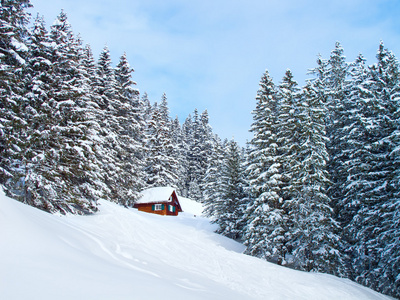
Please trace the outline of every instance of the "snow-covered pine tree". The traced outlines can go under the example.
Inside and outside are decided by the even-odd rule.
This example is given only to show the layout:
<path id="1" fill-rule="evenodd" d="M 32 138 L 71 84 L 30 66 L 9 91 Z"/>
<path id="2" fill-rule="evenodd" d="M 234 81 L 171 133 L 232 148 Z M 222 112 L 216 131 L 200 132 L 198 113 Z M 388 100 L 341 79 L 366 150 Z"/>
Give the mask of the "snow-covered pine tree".
<path id="1" fill-rule="evenodd" d="M 184 159 L 186 163 L 183 167 L 183 177 L 179 180 L 182 182 L 178 184 L 181 186 L 181 196 L 188 197 L 189 188 L 191 179 L 190 177 L 191 163 L 191 154 L 190 150 L 192 149 L 194 143 L 193 140 L 193 122 L 191 114 L 189 114 L 185 121 L 182 125 L 182 132 L 184 141 L 184 145 L 183 143 L 185 157 Z"/>
<path id="2" fill-rule="evenodd" d="M 30 156 L 27 155 L 27 162 L 30 166 L 25 179 L 26 184 L 25 199 L 40 208 L 52 212 L 57 211 L 61 212 L 88 213 L 96 210 L 96 195 L 90 187 L 93 174 L 90 170 L 94 159 L 92 145 L 88 140 L 91 123 L 88 114 L 85 92 L 85 77 L 81 68 L 81 48 L 80 41 L 74 37 L 65 13 L 61 12 L 51 27 L 50 37 L 52 42 L 49 46 L 51 52 L 49 60 L 46 56 L 49 49 L 44 49 L 35 60 L 41 60 L 41 64 L 33 64 L 31 69 L 38 85 L 32 85 L 32 100 L 33 106 L 40 107 L 32 120 L 34 124 L 30 129 L 32 134 L 27 151 L 31 151 Z M 39 35 L 44 33 L 43 26 L 36 22 L 36 28 L 39 34 L 36 40 L 32 39 L 32 47 L 41 47 L 37 43 L 44 42 L 46 48 L 45 36 L 39 37 Z M 35 67 L 43 68 L 43 75 L 41 70 L 34 70 Z M 51 65 L 51 72 L 47 72 L 49 68 L 49 61 Z"/>
<path id="3" fill-rule="evenodd" d="M 100 54 L 97 64 L 96 78 L 97 80 L 97 92 L 101 97 L 101 101 L 99 104 L 102 109 L 107 110 L 109 103 L 110 99 L 115 99 L 117 94 L 116 87 L 116 80 L 114 70 L 112 66 L 110 51 L 108 47 L 109 46 L 105 46 Z"/>
<path id="4" fill-rule="evenodd" d="M 178 162 L 173 155 L 175 152 L 175 146 L 172 142 L 171 135 L 171 131 L 168 105 L 167 107 L 166 97 L 163 96 L 164 106 L 159 106 L 155 103 L 152 110 L 151 118 L 148 120 L 146 132 L 146 148 L 147 152 L 145 160 L 145 169 L 147 180 L 147 186 L 152 187 L 167 186 L 176 187 L 177 185 Z"/>
<path id="5" fill-rule="evenodd" d="M 213 149 L 212 153 L 209 157 L 208 168 L 205 175 L 204 184 L 204 214 L 209 217 L 216 221 L 217 221 L 220 215 L 223 211 L 222 200 L 222 194 L 221 187 L 222 177 L 221 175 L 223 162 L 225 155 L 224 151 L 226 143 L 223 144 L 218 137 L 215 137 L 215 141 L 213 144 Z"/>
<path id="6" fill-rule="evenodd" d="M 378 290 L 394 297 L 400 298 L 400 206 L 400 90 L 399 92 L 400 84 L 398 74 L 398 64 L 391 52 L 390 55 L 393 64 L 392 68 L 394 68 L 392 75 L 396 76 L 395 82 L 392 82 L 391 96 L 390 101 L 391 101 L 389 118 L 391 118 L 392 128 L 386 141 L 389 145 L 388 156 L 388 167 L 393 167 L 388 179 L 390 187 L 390 198 L 383 206 L 384 213 L 383 218 L 382 229 L 379 233 L 377 239 L 380 244 L 385 245 L 381 249 L 379 255 L 381 259 L 382 266 L 379 271 L 379 285 Z"/>
<path id="7" fill-rule="evenodd" d="M 351 250 L 354 243 L 354 238 L 350 233 L 352 226 L 349 226 L 360 207 L 360 196 L 358 192 L 363 174 L 364 170 L 363 163 L 360 159 L 367 149 L 365 131 L 363 124 L 362 101 L 365 97 L 365 89 L 363 86 L 368 79 L 369 73 L 365 65 L 365 60 L 362 55 L 359 55 L 354 63 L 350 64 L 348 72 L 349 78 L 343 87 L 345 93 L 340 106 L 343 109 L 336 115 L 341 117 L 340 122 L 342 127 L 336 127 L 336 135 L 340 144 L 340 152 L 337 152 L 336 170 L 333 170 L 335 182 L 332 182 L 332 186 L 329 190 L 329 195 L 333 196 L 332 206 L 334 207 L 336 218 L 340 223 L 343 228 L 341 235 L 341 241 L 343 245 L 342 252 L 346 253 L 346 258 L 351 257 Z M 349 278 L 354 278 L 352 274 L 352 263 L 348 261 L 347 266 L 347 270 Z M 313 81 L 314 86 L 317 81 Z"/>
<path id="8" fill-rule="evenodd" d="M 244 244 L 247 246 L 246 253 L 279 263 L 280 264 L 285 264 L 285 257 L 287 250 L 285 245 L 286 241 L 285 235 L 286 229 L 286 214 L 282 207 L 283 202 L 282 193 L 282 177 L 281 179 L 282 166 L 279 160 L 280 155 L 277 141 L 280 135 L 278 114 L 280 108 L 277 99 L 277 93 L 276 88 L 267 70 L 263 75 L 260 82 L 260 88 L 257 93 L 256 102 L 256 107 L 253 113 L 253 123 L 251 129 L 253 133 L 253 137 L 250 143 L 250 147 L 248 157 L 247 177 L 249 181 L 250 191 L 250 200 L 246 212 L 245 211 L 247 221 L 244 238 Z"/>
<path id="9" fill-rule="evenodd" d="M 26 116 L 27 120 L 30 125 L 27 129 L 27 135 L 26 144 L 24 148 L 24 162 L 25 166 L 24 183 L 23 189 L 20 195 L 20 200 L 32 206 L 47 209 L 51 207 L 52 198 L 43 197 L 44 191 L 42 190 L 44 186 L 52 187 L 52 180 L 44 175 L 44 170 L 49 168 L 45 164 L 45 153 L 50 150 L 47 141 L 48 134 L 51 130 L 51 122 L 53 111 L 49 104 L 54 76 L 51 66 L 52 54 L 51 39 L 46 29 L 43 18 L 37 17 L 35 20 L 28 44 L 29 54 L 27 61 L 25 80 L 28 104 L 26 108 Z"/>
<path id="10" fill-rule="evenodd" d="M 113 114 L 118 122 L 118 128 L 116 133 L 118 142 L 117 153 L 117 158 L 121 167 L 117 180 L 118 184 L 115 188 L 118 192 L 119 196 L 118 203 L 128 206 L 132 206 L 137 199 L 139 193 L 145 184 L 143 168 L 144 149 L 143 148 L 143 134 L 144 122 L 139 101 L 139 91 L 133 86 L 137 84 L 132 79 L 132 74 L 133 70 L 130 66 L 125 53 L 121 57 L 119 62 L 115 70 L 116 80 L 117 98 L 109 102 L 113 107 Z"/>
<path id="11" fill-rule="evenodd" d="M 165 120 L 165 124 L 167 127 L 171 127 L 171 122 L 169 110 L 167 98 L 166 93 L 163 93 L 160 104 L 159 104 L 158 108 L 160 111 L 162 119 Z"/>
<path id="12" fill-rule="evenodd" d="M 201 152 L 199 153 L 202 164 L 200 165 L 201 169 L 200 185 L 201 197 L 200 201 L 204 201 L 205 181 L 205 175 L 209 167 L 209 158 L 212 154 L 213 149 L 215 140 L 213 135 L 212 128 L 209 123 L 209 115 L 207 110 L 204 110 L 200 116 L 200 139 L 201 143 L 200 144 Z"/>
<path id="13" fill-rule="evenodd" d="M 98 126 L 92 113 L 93 105 L 90 99 L 90 87 L 88 83 L 85 67 L 82 63 L 83 53 L 82 41 L 74 36 L 66 14 L 62 11 L 51 28 L 50 35 L 55 46 L 53 50 L 52 64 L 56 71 L 52 97 L 56 102 L 50 100 L 51 106 L 55 104 L 56 112 L 54 121 L 56 125 L 52 127 L 52 131 L 62 146 L 58 152 L 58 166 L 61 177 L 65 180 L 69 197 L 63 196 L 67 198 L 66 202 L 70 202 L 77 213 L 84 213 L 97 211 L 96 202 L 98 198 L 97 185 L 93 182 L 98 181 L 93 148 L 92 130 Z"/>
<path id="14" fill-rule="evenodd" d="M 102 135 L 104 128 L 102 129 L 104 112 L 99 105 L 102 101 L 101 96 L 98 92 L 97 64 L 94 58 L 90 45 L 87 45 L 81 49 L 81 68 L 85 78 L 85 90 L 86 88 L 85 97 L 86 107 L 91 125 L 90 127 L 88 139 L 92 145 L 94 156 L 95 157 L 90 169 L 93 175 L 92 178 L 92 191 L 96 196 L 97 198 L 108 199 L 111 192 L 106 183 L 106 175 L 104 171 L 104 166 L 103 159 L 104 151 Z"/>
<path id="15" fill-rule="evenodd" d="M 281 166 L 280 178 L 281 182 L 280 186 L 282 199 L 281 207 L 283 211 L 283 225 L 286 230 L 284 236 L 284 243 L 287 254 L 291 254 L 295 250 L 293 247 L 294 234 L 297 226 L 294 221 L 290 217 L 296 204 L 295 200 L 299 193 L 298 187 L 294 183 L 296 176 L 295 171 L 298 167 L 299 161 L 300 139 L 301 125 L 297 118 L 299 111 L 299 104 L 301 96 L 300 89 L 296 81 L 294 80 L 292 72 L 288 69 L 285 74 L 280 85 L 278 87 L 277 96 L 277 100 L 279 104 L 279 111 L 277 116 L 279 121 L 277 140 L 278 148 L 277 148 L 279 155 L 276 160 Z M 293 261 L 286 261 L 288 263 L 292 265 Z"/>
<path id="16" fill-rule="evenodd" d="M 358 211 L 348 227 L 353 241 L 355 241 L 352 261 L 357 281 L 372 288 L 392 294 L 393 288 L 387 288 L 398 284 L 397 275 L 399 271 L 399 266 L 391 255 L 398 255 L 398 250 L 392 245 L 396 245 L 396 234 L 393 230 L 398 224 L 398 214 L 395 210 L 398 205 L 398 172 L 399 168 L 397 154 L 399 146 L 399 68 L 397 58 L 380 43 L 377 55 L 378 62 L 370 68 L 370 78 L 363 84 L 362 112 L 363 112 L 361 121 L 365 131 L 366 145 L 358 157 L 362 164 L 363 171 L 358 181 L 357 191 L 360 203 Z"/>
<path id="17" fill-rule="evenodd" d="M 171 124 L 171 139 L 174 146 L 175 144 L 174 153 L 171 155 L 176 158 L 177 162 L 177 191 L 180 195 L 184 195 L 185 187 L 184 183 L 185 173 L 187 162 L 187 150 L 186 143 L 184 137 L 182 128 L 179 121 L 177 116 Z"/>
<path id="18" fill-rule="evenodd" d="M 378 286 L 377 290 L 383 293 L 399 298 L 400 296 L 400 279 L 398 275 L 400 272 L 400 208 L 398 181 L 399 172 L 397 171 L 395 175 L 397 182 L 397 190 L 394 198 L 391 199 L 384 207 L 383 223 L 382 224 L 383 230 L 380 231 L 377 238 L 379 243 L 383 245 L 380 249 L 379 253 L 380 265 L 380 270 L 374 270 L 379 272 Z M 397 156 L 396 166 L 398 163 L 398 156 L 399 158 L 398 148 L 390 154 Z"/>
<path id="19" fill-rule="evenodd" d="M 248 199 L 246 192 L 247 188 L 244 172 L 244 159 L 242 155 L 243 153 L 237 143 L 232 139 L 227 145 L 225 151 L 225 155 L 220 172 L 220 178 L 216 181 L 220 183 L 219 190 L 219 197 L 216 204 L 215 209 L 212 213 L 214 218 L 214 222 L 220 226 L 217 232 L 234 239 L 239 239 L 242 237 L 244 226 L 244 213 Z"/>
<path id="20" fill-rule="evenodd" d="M 96 146 L 96 158 L 100 162 L 105 186 L 104 190 L 107 194 L 103 198 L 118 203 L 120 199 L 120 195 L 116 191 L 118 178 L 122 168 L 120 161 L 117 154 L 120 146 L 118 138 L 119 124 L 114 106 L 112 102 L 116 100 L 118 96 L 117 87 L 117 83 L 112 65 L 110 51 L 106 45 L 97 60 L 94 82 L 92 81 L 94 92 L 94 100 L 99 108 L 96 113 L 100 128 L 98 136 L 98 142 Z"/>
<path id="21" fill-rule="evenodd" d="M 191 136 L 190 140 L 192 144 L 188 150 L 188 163 L 187 178 L 188 192 L 187 197 L 197 201 L 201 201 L 204 199 L 202 189 L 203 177 L 206 171 L 204 167 L 203 154 L 203 125 L 199 116 L 197 108 L 194 110 L 192 121 Z"/>
<path id="22" fill-rule="evenodd" d="M 27 50 L 25 43 L 28 34 L 27 27 L 29 16 L 26 11 L 31 5 L 29 0 L 3 0 L 0 6 L 0 184 L 6 184 L 12 188 L 16 183 L 8 181 L 16 174 L 19 179 L 22 171 L 21 166 L 22 155 L 21 150 L 24 146 L 25 129 L 27 125 L 24 119 L 24 108 L 25 104 L 24 95 L 26 94 L 23 83 L 23 72 Z"/>
<path id="23" fill-rule="evenodd" d="M 148 98 L 148 94 L 145 92 L 144 92 L 140 100 L 141 111 L 142 113 L 142 119 L 144 120 L 145 124 L 150 117 L 151 115 L 151 106 L 150 102 Z"/>
<path id="24" fill-rule="evenodd" d="M 333 210 L 330 206 L 330 200 L 326 193 L 326 189 L 329 184 L 328 174 L 326 169 L 329 158 L 326 147 L 325 118 L 326 112 L 324 98 L 320 93 L 320 89 L 316 88 L 314 84 L 309 83 L 304 90 L 303 96 L 296 106 L 297 123 L 302 125 L 296 129 L 298 135 L 297 140 L 297 147 L 295 157 L 296 162 L 291 164 L 291 199 L 285 202 L 290 221 L 290 240 L 288 244 L 292 250 L 294 265 L 301 270 L 323 272 L 342 276 L 346 276 L 345 261 L 341 254 L 340 238 L 339 234 L 340 230 L 338 222 L 333 219 Z"/>
<path id="25" fill-rule="evenodd" d="M 341 45 L 337 42 L 334 50 L 332 50 L 330 58 L 327 62 L 327 66 L 325 74 L 317 78 L 317 87 L 323 90 L 325 104 L 327 107 L 326 127 L 328 140 L 327 147 L 330 158 L 328 162 L 328 170 L 330 174 L 332 184 L 328 191 L 328 195 L 331 199 L 337 212 L 336 203 L 342 199 L 343 195 L 342 188 L 347 178 L 346 174 L 347 170 L 346 162 L 348 159 L 345 148 L 348 147 L 347 142 L 342 136 L 347 133 L 343 130 L 348 126 L 349 120 L 349 111 L 351 104 L 346 98 L 348 93 L 348 85 L 346 80 L 348 73 L 349 65 L 345 60 L 344 51 Z"/>

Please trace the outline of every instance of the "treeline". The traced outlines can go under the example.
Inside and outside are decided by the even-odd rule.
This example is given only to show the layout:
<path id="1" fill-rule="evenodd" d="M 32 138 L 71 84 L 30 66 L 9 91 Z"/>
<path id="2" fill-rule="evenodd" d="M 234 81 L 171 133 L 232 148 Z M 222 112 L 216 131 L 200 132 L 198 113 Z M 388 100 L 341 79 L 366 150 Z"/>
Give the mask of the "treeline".
<path id="1" fill-rule="evenodd" d="M 97 211 L 97 200 L 104 199 L 128 206 L 133 205 L 142 189 L 155 186 L 174 186 L 180 195 L 204 202 L 206 214 L 218 224 L 220 233 L 243 242 L 247 248 L 245 253 L 300 270 L 324 272 L 350 278 L 386 294 L 400 298 L 400 248 L 399 153 L 400 145 L 399 110 L 399 67 L 395 56 L 380 43 L 375 64 L 368 66 L 361 54 L 354 62 L 347 63 L 342 48 L 338 43 L 328 59 L 318 58 L 316 67 L 309 72 L 314 76 L 304 87 L 299 87 L 289 69 L 279 85 L 275 85 L 267 70 L 262 76 L 253 114 L 252 139 L 244 150 L 234 140 L 222 141 L 211 131 L 207 111 L 199 113 L 196 109 L 181 126 L 178 119 L 171 120 L 166 94 L 152 106 L 146 94 L 140 94 L 132 77 L 132 70 L 124 53 L 116 66 L 112 66 L 109 50 L 105 47 L 96 62 L 89 46 L 73 33 L 66 14 L 62 11 L 48 31 L 42 18 L 36 17 L 31 28 L 26 10 L 30 5 L 29 0 L 3 0 L 0 9 L 0 182 L 11 197 L 49 212 L 91 213 Z"/>
<path id="2" fill-rule="evenodd" d="M 373 289 L 400 298 L 400 103 L 399 64 L 393 53 L 387 50 L 381 42 L 377 54 L 377 62 L 369 67 L 361 54 L 354 62 L 347 63 L 341 45 L 337 43 L 328 60 L 318 57 L 316 68 L 309 72 L 314 76 L 303 88 L 299 87 L 289 69 L 279 85 L 275 85 L 267 72 L 262 76 L 254 110 L 251 130 L 253 137 L 244 156 L 233 142 L 228 144 L 227 155 L 218 169 L 209 169 L 209 174 L 214 180 L 207 190 L 208 198 L 206 213 L 220 226 L 219 232 L 230 237 L 241 239 L 247 247 L 246 253 L 280 264 L 306 271 L 324 272 L 350 278 Z"/>
<path id="3" fill-rule="evenodd" d="M 218 139 L 212 132 L 206 111 L 200 114 L 196 109 L 181 127 L 178 120 L 170 118 L 166 94 L 162 95 L 160 102 L 151 105 L 146 93 L 140 95 L 132 78 L 133 69 L 129 65 L 126 55 L 122 55 L 116 67 L 112 66 L 109 49 L 105 47 L 96 62 L 89 45 L 83 45 L 82 40 L 74 35 L 65 13 L 62 11 L 48 31 L 42 17 L 36 17 L 31 28 L 26 10 L 31 5 L 27 1 L 2 1 L 0 11 L 1 20 L 0 69 L 0 180 L 8 195 L 23 202 L 46 211 L 53 212 L 87 214 L 97 210 L 97 200 L 104 199 L 132 207 L 142 189 L 155 186 L 172 186 L 177 188 L 180 194 L 198 200 L 202 199 L 203 181 L 211 152 Z"/>

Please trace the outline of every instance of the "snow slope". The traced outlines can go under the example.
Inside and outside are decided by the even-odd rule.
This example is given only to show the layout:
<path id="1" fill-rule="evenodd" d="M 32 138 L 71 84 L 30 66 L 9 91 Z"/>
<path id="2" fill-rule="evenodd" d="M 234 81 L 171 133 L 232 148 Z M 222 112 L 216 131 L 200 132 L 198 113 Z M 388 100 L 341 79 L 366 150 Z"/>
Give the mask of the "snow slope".
<path id="1" fill-rule="evenodd" d="M 213 233 L 214 227 L 201 215 L 201 205 L 184 198 L 180 198 L 184 212 L 177 217 L 168 217 L 148 214 L 124 208 L 109 202 L 101 202 L 100 212 L 91 216 L 61 216 L 48 214 L 10 199 L 0 194 L 0 299 L 97 299 L 220 299 L 356 299 L 391 299 L 350 281 L 323 274 L 307 273 L 291 270 L 242 254 L 243 246 L 233 241 Z"/>

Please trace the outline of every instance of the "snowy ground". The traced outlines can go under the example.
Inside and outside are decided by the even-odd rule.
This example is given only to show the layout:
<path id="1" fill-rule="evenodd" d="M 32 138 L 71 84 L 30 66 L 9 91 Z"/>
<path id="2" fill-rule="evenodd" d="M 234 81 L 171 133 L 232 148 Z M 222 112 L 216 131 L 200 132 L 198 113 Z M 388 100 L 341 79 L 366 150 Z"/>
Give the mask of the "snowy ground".
<path id="1" fill-rule="evenodd" d="M 292 270 L 241 254 L 244 246 L 213 233 L 215 227 L 201 216 L 201 205 L 186 199 L 180 199 L 184 212 L 177 217 L 169 217 L 147 214 L 106 202 L 101 202 L 100 212 L 92 216 L 60 216 L 48 214 L 10 199 L 0 194 L 0 299 L 10 300 L 17 299 L 86 299 L 141 299 L 203 299 L 308 299 L 391 299 L 350 281 L 323 274 L 307 273 Z"/>

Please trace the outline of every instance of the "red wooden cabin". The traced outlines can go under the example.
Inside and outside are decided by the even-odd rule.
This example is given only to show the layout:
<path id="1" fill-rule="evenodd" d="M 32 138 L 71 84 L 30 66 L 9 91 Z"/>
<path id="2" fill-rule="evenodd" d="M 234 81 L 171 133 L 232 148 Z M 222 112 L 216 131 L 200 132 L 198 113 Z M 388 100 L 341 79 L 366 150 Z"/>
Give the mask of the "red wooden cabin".
<path id="1" fill-rule="evenodd" d="M 140 211 L 144 211 L 144 212 L 162 215 L 168 215 L 177 216 L 179 212 L 183 212 L 181 207 L 176 193 L 174 189 L 170 187 L 157 187 L 145 190 L 141 192 L 141 196 L 138 201 L 134 204 L 134 208 L 136 208 Z"/>

